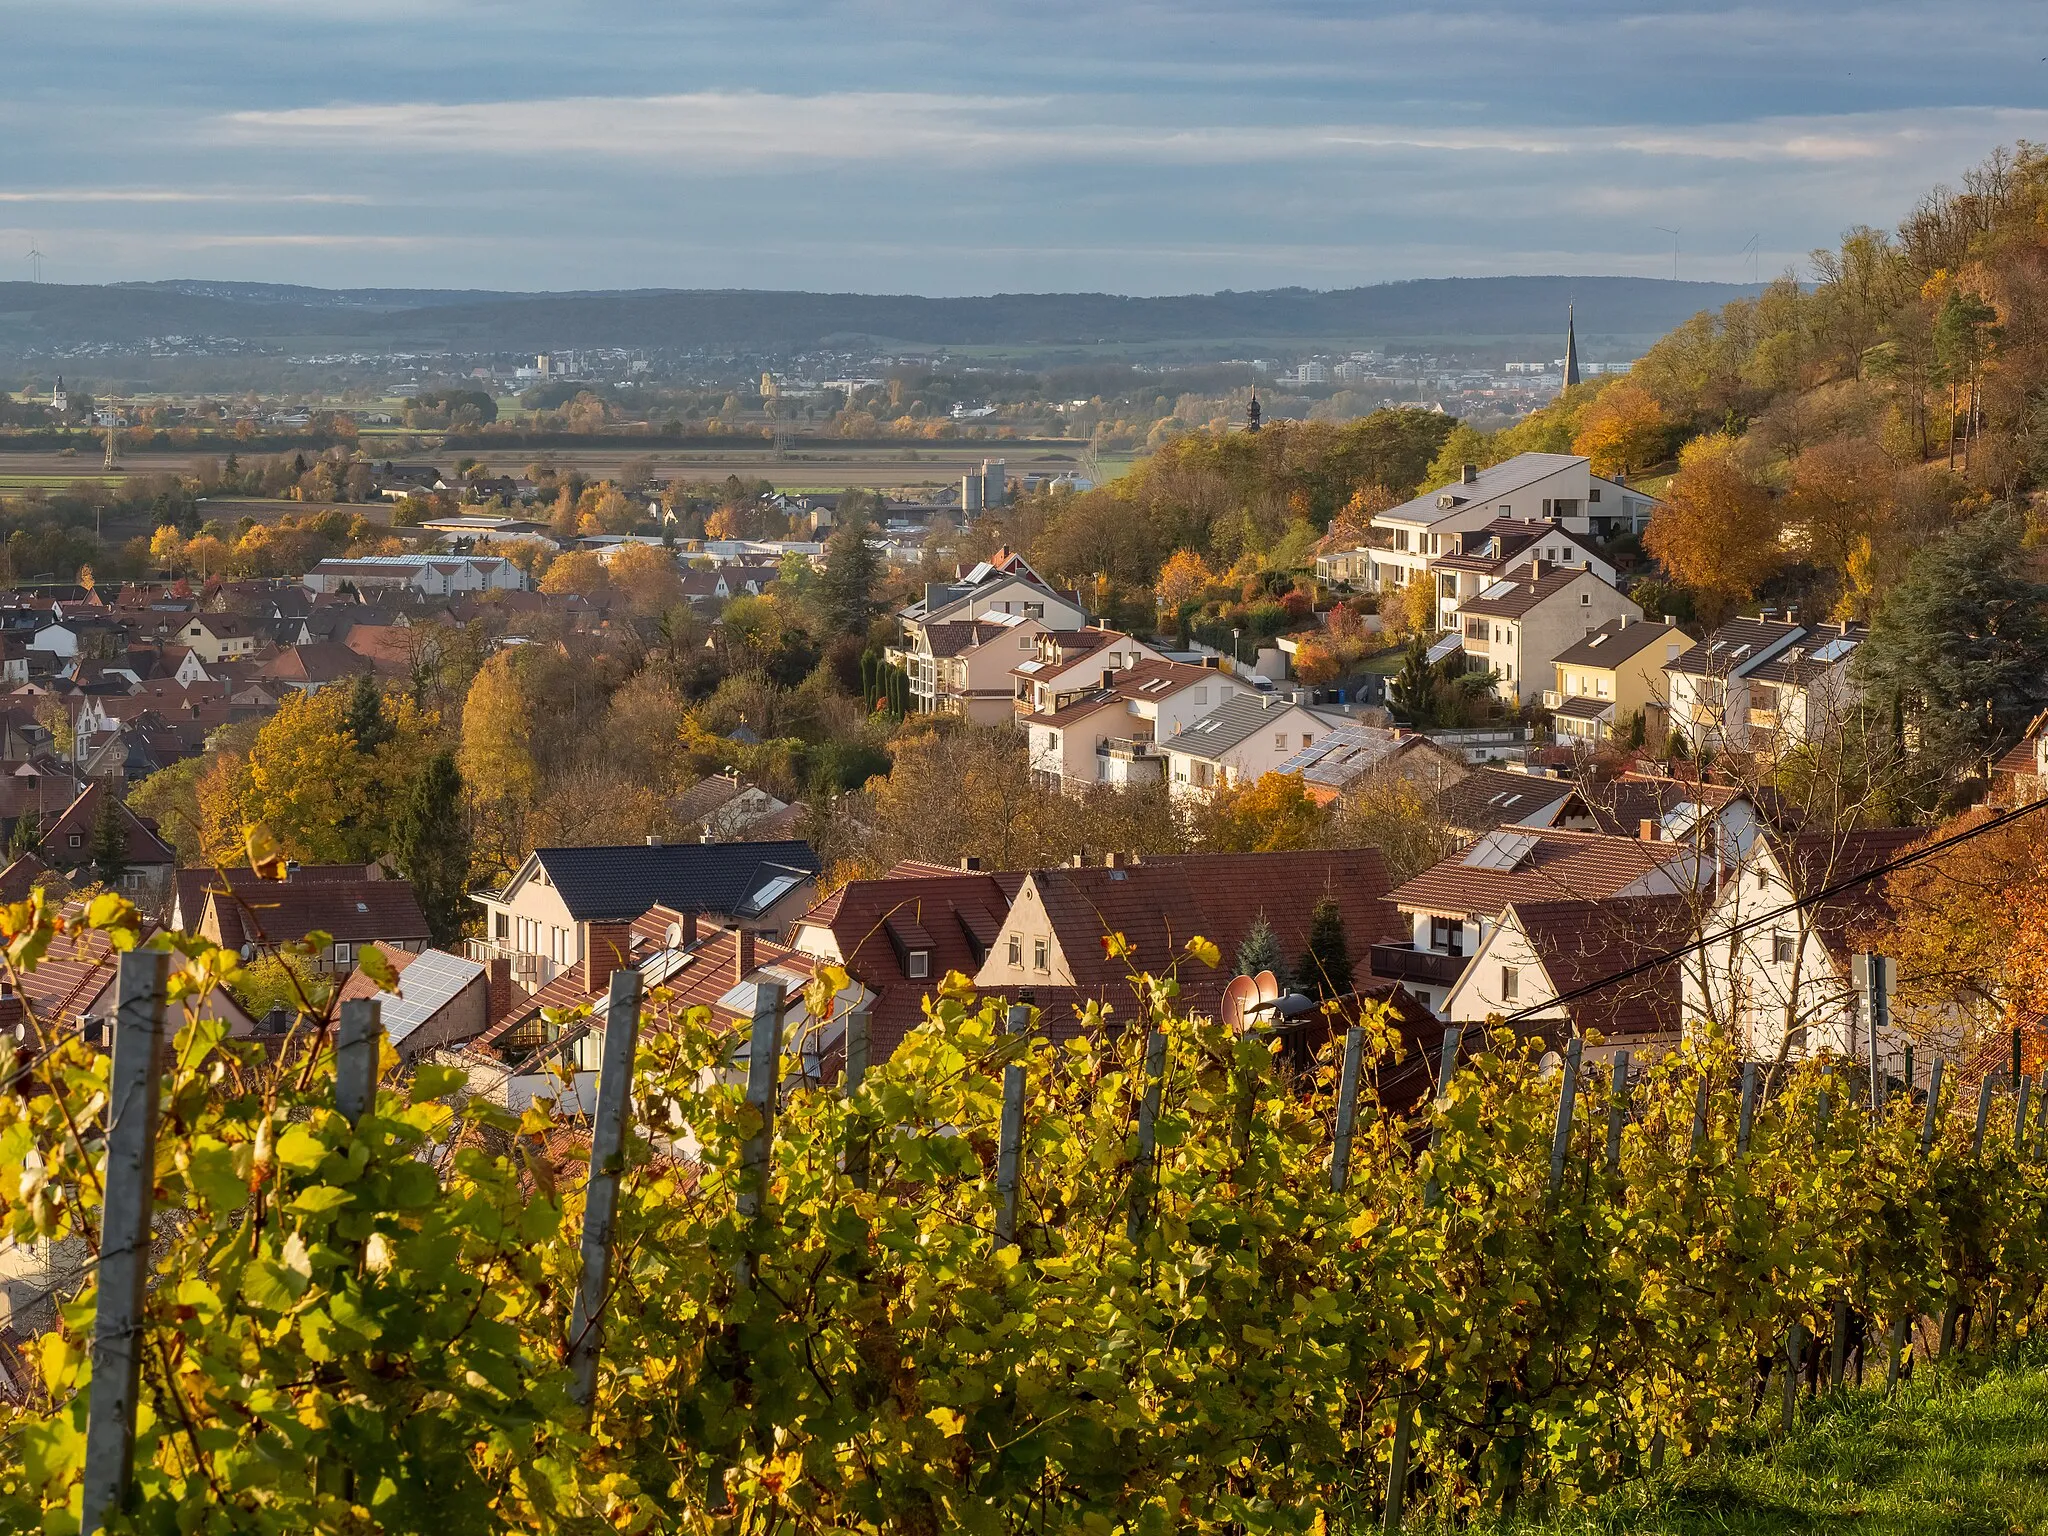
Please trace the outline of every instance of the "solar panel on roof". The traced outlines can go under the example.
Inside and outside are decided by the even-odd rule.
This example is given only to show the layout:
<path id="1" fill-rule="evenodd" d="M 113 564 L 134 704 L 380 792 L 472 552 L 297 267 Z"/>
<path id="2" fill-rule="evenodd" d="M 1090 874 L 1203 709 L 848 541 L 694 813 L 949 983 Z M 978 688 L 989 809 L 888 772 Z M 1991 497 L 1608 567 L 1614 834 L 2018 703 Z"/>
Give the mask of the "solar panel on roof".
<path id="1" fill-rule="evenodd" d="M 1540 837 L 1533 833 L 1496 830 L 1480 838 L 1464 856 L 1463 865 L 1471 868 L 1504 871 L 1513 870 L 1540 841 Z"/>

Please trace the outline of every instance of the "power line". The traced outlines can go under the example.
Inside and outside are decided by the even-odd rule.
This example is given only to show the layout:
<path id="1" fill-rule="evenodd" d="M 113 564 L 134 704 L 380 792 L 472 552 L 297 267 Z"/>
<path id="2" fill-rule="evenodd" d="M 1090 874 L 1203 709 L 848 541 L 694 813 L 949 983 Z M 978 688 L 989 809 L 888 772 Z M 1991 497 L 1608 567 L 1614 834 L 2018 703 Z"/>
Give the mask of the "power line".
<path id="1" fill-rule="evenodd" d="M 1505 1017 L 1510 1025 L 1599 992 L 1617 983 L 1641 975 L 1819 903 L 1899 869 L 1921 862 L 1971 839 L 2009 825 L 2022 817 L 2048 807 L 2047 799 L 1999 813 L 1988 820 L 1847 877 L 1777 909 L 1735 923 L 1722 930 L 1624 968 L 1607 977 L 1568 990 L 1544 1002 L 1532 1004 Z"/>

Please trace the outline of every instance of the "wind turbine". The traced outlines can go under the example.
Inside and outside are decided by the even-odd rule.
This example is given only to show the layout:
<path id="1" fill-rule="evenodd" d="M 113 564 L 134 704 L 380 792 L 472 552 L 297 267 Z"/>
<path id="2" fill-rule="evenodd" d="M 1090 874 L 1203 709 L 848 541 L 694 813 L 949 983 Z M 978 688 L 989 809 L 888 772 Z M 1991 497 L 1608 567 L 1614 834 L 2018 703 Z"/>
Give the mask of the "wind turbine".
<path id="1" fill-rule="evenodd" d="M 1673 275 L 1675 281 L 1678 277 L 1679 237 L 1681 231 L 1677 228 L 1668 228 L 1661 226 L 1651 226 L 1655 230 L 1672 235 L 1674 240 L 1673 261 Z"/>
<path id="2" fill-rule="evenodd" d="M 41 274 L 41 264 L 45 254 L 33 245 L 28 255 L 32 268 L 32 281 L 38 284 L 42 281 Z"/>
<path id="3" fill-rule="evenodd" d="M 1742 248 L 1740 253 L 1749 255 L 1752 268 L 1752 285 L 1757 284 L 1760 261 L 1760 233 L 1752 235 Z"/>

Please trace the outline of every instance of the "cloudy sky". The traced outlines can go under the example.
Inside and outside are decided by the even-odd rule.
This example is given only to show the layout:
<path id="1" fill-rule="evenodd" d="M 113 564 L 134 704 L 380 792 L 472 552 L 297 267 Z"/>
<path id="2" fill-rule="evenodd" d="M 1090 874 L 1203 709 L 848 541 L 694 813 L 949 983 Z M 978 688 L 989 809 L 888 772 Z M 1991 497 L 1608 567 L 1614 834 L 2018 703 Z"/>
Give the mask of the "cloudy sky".
<path id="1" fill-rule="evenodd" d="M 0 278 L 27 278 L 32 246 L 52 282 L 205 276 L 305 283 L 539 289 L 744 286 L 950 294 L 1081 289 L 1144 293 L 1355 284 L 1412 276 L 1501 273 L 1671 273 L 1735 280 L 1782 271 L 1854 222 L 1891 224 L 1923 190 L 2016 138 L 2048 139 L 2048 12 L 2038 0 L 1949 0 L 1941 6 L 1786 0 L 1751 7 L 1561 0 L 1503 5 L 1312 0 L 1029 0 L 608 0 L 346 0 L 0 1 L 10 80 L 0 99 Z"/>

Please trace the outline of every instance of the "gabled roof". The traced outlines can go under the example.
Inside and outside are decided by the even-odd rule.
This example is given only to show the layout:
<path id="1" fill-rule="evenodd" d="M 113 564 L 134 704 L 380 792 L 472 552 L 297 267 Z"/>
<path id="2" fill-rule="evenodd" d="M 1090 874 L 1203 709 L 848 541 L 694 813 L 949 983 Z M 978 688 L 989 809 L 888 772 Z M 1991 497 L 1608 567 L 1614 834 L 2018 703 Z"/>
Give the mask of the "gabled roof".
<path id="1" fill-rule="evenodd" d="M 1846 665 L 1850 657 L 1869 635 L 1865 625 L 1844 621 L 1838 624 L 1810 627 L 1789 645 L 1750 670 L 1747 675 L 1758 681 L 1797 688 L 1808 686 L 1816 679 Z"/>
<path id="2" fill-rule="evenodd" d="M 1726 677 L 1746 674 L 1772 653 L 1790 644 L 1803 632 L 1800 625 L 1758 618 L 1737 618 L 1729 620 L 1664 667 L 1666 671 L 1693 675 Z"/>
<path id="3" fill-rule="evenodd" d="M 1271 693 L 1239 694 L 1188 725 L 1178 734 L 1161 743 L 1167 751 L 1205 759 L 1221 757 L 1263 729 L 1268 729 L 1300 706 Z M 1321 725 L 1324 718 L 1304 710 Z"/>
<path id="4" fill-rule="evenodd" d="M 314 931 L 326 932 L 335 942 L 426 942 L 430 934 L 411 882 L 399 878 L 355 881 L 265 882 L 258 887 L 209 888 L 196 926 L 225 947 L 268 946 L 301 940 Z"/>
<path id="5" fill-rule="evenodd" d="M 382 944 L 375 945 L 399 974 L 396 991 L 384 991 L 361 970 L 354 971 L 341 988 L 340 1000 L 371 999 L 379 1002 L 382 1026 L 393 1044 L 400 1046 L 411 1033 L 428 1022 L 470 986 L 486 979 L 486 967 L 480 962 L 432 948 L 416 953 Z"/>
<path id="6" fill-rule="evenodd" d="M 1245 935 L 1263 915 L 1291 962 L 1305 950 L 1313 907 L 1327 893 L 1339 906 L 1355 977 L 1369 976 L 1368 947 L 1398 939 L 1404 931 L 1395 910 L 1382 899 L 1389 880 L 1377 848 L 1358 849 L 1162 856 L 1123 865 L 1038 870 L 1029 877 L 1075 980 L 1075 986 L 1032 988 L 1050 1031 L 1072 1030 L 1076 1010 L 1092 999 L 1114 1004 L 1127 1019 L 1133 1006 L 1128 976 L 1135 971 L 1176 969 L 1184 1006 L 1213 1015 L 1231 975 L 1230 963 Z M 1214 971 L 1182 956 L 1183 945 L 1198 934 L 1217 944 L 1225 960 Z M 1102 940 L 1120 932 L 1133 946 L 1129 959 L 1109 957 Z"/>
<path id="7" fill-rule="evenodd" d="M 1612 669 L 1657 644 L 1675 642 L 1688 647 L 1692 641 L 1674 626 L 1638 619 L 1608 620 L 1552 658 L 1555 664 L 1600 669 Z"/>
<path id="8" fill-rule="evenodd" d="M 1519 619 L 1580 581 L 1606 586 L 1602 579 L 1582 566 L 1554 566 L 1544 561 L 1533 561 L 1514 568 L 1476 596 L 1461 603 L 1458 611 L 1467 615 L 1507 619 Z"/>
<path id="9" fill-rule="evenodd" d="M 1408 751 L 1438 751 L 1413 731 L 1377 727 L 1352 721 L 1340 723 L 1280 765 L 1276 772 L 1302 775 L 1305 785 L 1339 791 L 1365 774 L 1391 762 Z"/>
<path id="10" fill-rule="evenodd" d="M 1558 996 L 1614 977 L 1633 966 L 1652 961 L 1691 941 L 1701 913 L 1696 902 L 1682 894 L 1589 901 L 1516 902 L 1502 916 L 1501 925 L 1521 930 Z M 1682 1027 L 1682 979 L 1678 961 L 1667 961 L 1562 1006 L 1577 1033 L 1598 1032 L 1616 1044 L 1644 1038 L 1676 1038 Z"/>
<path id="11" fill-rule="evenodd" d="M 1497 500 L 1572 465 L 1589 462 L 1584 456 L 1530 452 L 1520 454 L 1499 464 L 1479 469 L 1471 483 L 1460 480 L 1425 492 L 1397 506 L 1375 515 L 1375 520 L 1383 519 L 1411 523 L 1434 524 L 1469 508 Z M 1455 500 L 1451 507 L 1440 507 L 1438 498 L 1447 494 Z"/>
<path id="12" fill-rule="evenodd" d="M 1118 669 L 1110 687 L 1092 691 L 1053 711 L 1028 715 L 1027 723 L 1062 728 L 1106 706 L 1127 704 L 1133 700 L 1153 700 L 1171 697 L 1188 687 L 1205 685 L 1223 675 L 1210 669 L 1175 662 L 1143 660 L 1135 667 Z"/>
<path id="13" fill-rule="evenodd" d="M 1573 794 L 1573 786 L 1567 781 L 1479 766 L 1454 783 L 1446 786 L 1434 799 L 1431 809 L 1436 819 L 1469 837 L 1501 826 L 1524 823 L 1546 811 L 1553 812 Z"/>
<path id="14" fill-rule="evenodd" d="M 870 1002 L 871 1060 L 883 1061 L 923 1018 L 923 998 L 950 970 L 973 976 L 986 957 L 1025 875 L 961 870 L 906 862 L 879 879 L 849 881 L 806 912 L 797 924 L 798 943 L 810 948 L 804 929 L 829 929 L 848 974 L 875 994 Z M 921 939 L 929 957 L 927 977 L 911 978 L 907 964 L 909 947 Z"/>
<path id="15" fill-rule="evenodd" d="M 100 796 L 107 792 L 101 780 L 89 783 L 56 820 L 40 833 L 40 845 L 49 855 L 66 864 L 76 864 L 91 858 L 92 837 L 98 819 Z M 125 857 L 130 865 L 176 866 L 176 854 L 148 823 L 121 802 L 120 813 L 126 834 Z M 83 838 L 77 848 L 71 848 L 69 839 L 74 834 Z"/>
<path id="16" fill-rule="evenodd" d="M 1662 871 L 1682 885 L 1690 883 L 1692 850 L 1681 844 L 1552 829 L 1516 828 L 1491 832 L 1474 845 L 1439 862 L 1391 892 L 1386 899 L 1402 909 L 1444 916 L 1496 915 L 1513 903 L 1553 900 L 1604 900 Z"/>
<path id="17" fill-rule="evenodd" d="M 682 912 L 757 917 L 821 871 L 820 860 L 809 844 L 798 839 L 767 842 L 694 843 L 537 849 L 519 878 L 525 878 L 537 862 L 576 921 L 632 921 L 658 904 Z"/>

